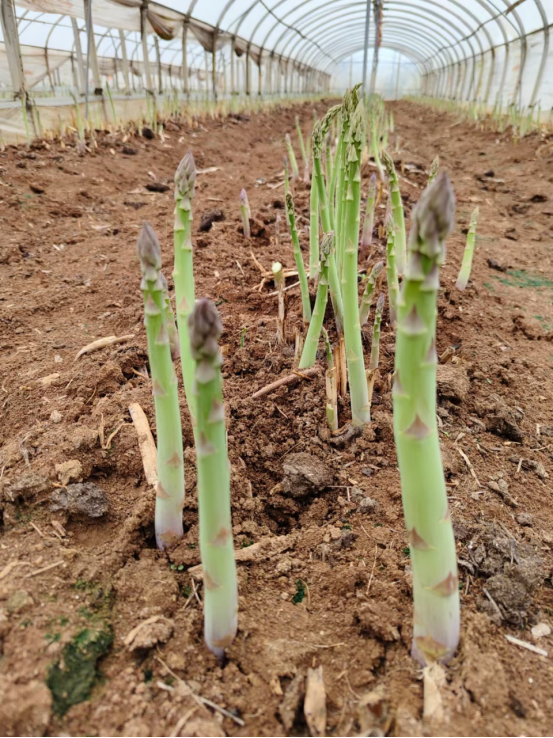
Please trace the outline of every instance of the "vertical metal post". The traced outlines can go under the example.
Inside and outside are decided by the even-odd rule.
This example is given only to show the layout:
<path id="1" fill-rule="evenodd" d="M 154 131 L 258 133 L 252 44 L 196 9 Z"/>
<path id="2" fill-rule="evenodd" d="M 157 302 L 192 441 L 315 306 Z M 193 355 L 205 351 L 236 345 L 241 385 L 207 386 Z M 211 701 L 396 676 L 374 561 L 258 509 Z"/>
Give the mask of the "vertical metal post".
<path id="1" fill-rule="evenodd" d="M 231 95 L 234 95 L 236 90 L 235 79 L 235 65 L 236 61 L 235 46 L 235 37 L 233 36 L 231 40 L 230 59 L 230 89 Z"/>
<path id="2" fill-rule="evenodd" d="M 349 79 L 349 88 L 351 89 L 353 85 L 352 81 L 353 65 L 353 56 L 351 56 L 350 59 Z"/>
<path id="3" fill-rule="evenodd" d="M 145 84 L 147 94 L 154 95 L 151 73 L 147 37 L 147 16 L 148 0 L 142 0 L 141 15 L 141 38 L 143 57 L 143 64 Z M 90 2 L 90 0 L 85 0 L 85 2 Z"/>
<path id="4" fill-rule="evenodd" d="M 366 0 L 365 34 L 364 39 L 363 67 L 362 80 L 362 85 L 363 95 L 366 99 L 366 86 L 367 68 L 368 54 L 369 40 L 370 22 L 371 4 L 371 0 Z"/>
<path id="5" fill-rule="evenodd" d="M 154 42 L 156 57 L 156 62 L 158 73 L 158 91 L 160 95 L 163 94 L 163 79 L 161 57 L 159 43 L 159 39 L 156 33 L 154 37 Z"/>
<path id="6" fill-rule="evenodd" d="M 213 35 L 212 56 L 212 89 L 213 95 L 215 100 L 217 100 L 217 54 L 216 35 L 214 31 Z"/>
<path id="7" fill-rule="evenodd" d="M 79 29 L 76 18 L 71 17 L 71 22 L 74 36 L 75 50 L 79 83 L 78 86 L 79 94 L 84 94 L 86 85 L 85 76 L 85 71 L 83 61 L 82 48 Z"/>
<path id="8" fill-rule="evenodd" d="M 250 96 L 251 92 L 251 79 L 250 58 L 250 54 L 249 43 L 248 45 L 245 58 L 245 73 L 246 95 Z"/>
<path id="9" fill-rule="evenodd" d="M 187 42 L 188 24 L 185 20 L 183 24 L 182 35 L 182 64 L 181 68 L 182 76 L 183 87 L 183 91 L 187 96 L 189 93 L 189 75 L 187 53 Z"/>
<path id="10" fill-rule="evenodd" d="M 380 25 L 382 8 L 381 0 L 375 0 L 375 40 L 373 52 L 373 62 L 370 85 L 369 94 L 370 95 L 374 94 L 376 83 L 376 78 L 378 66 L 379 52 L 380 43 L 379 38 Z"/>
<path id="11" fill-rule="evenodd" d="M 396 76 L 395 95 L 395 100 L 399 100 L 399 84 L 401 65 L 401 55 L 398 51 L 397 54 L 397 72 Z"/>
<path id="12" fill-rule="evenodd" d="M 98 96 L 102 96 L 102 86 L 98 63 L 92 15 L 92 0 L 84 0 L 85 16 L 86 20 L 87 44 L 87 57 L 86 90 L 88 94 L 88 83 L 89 71 L 92 70 L 92 74 L 94 86 L 94 94 Z M 88 109 L 88 101 L 87 103 L 87 111 Z"/>
<path id="13" fill-rule="evenodd" d="M 123 30 L 119 28 L 119 35 L 121 51 L 122 61 L 122 67 L 125 85 L 124 91 L 126 95 L 131 95 L 130 72 L 127 51 L 125 35 Z"/>
<path id="14" fill-rule="evenodd" d="M 21 97 L 27 103 L 28 94 L 26 88 L 17 24 L 13 2 L 12 0 L 2 0 L 0 8 L 0 17 L 4 40 L 8 61 L 10 76 L 15 97 Z"/>

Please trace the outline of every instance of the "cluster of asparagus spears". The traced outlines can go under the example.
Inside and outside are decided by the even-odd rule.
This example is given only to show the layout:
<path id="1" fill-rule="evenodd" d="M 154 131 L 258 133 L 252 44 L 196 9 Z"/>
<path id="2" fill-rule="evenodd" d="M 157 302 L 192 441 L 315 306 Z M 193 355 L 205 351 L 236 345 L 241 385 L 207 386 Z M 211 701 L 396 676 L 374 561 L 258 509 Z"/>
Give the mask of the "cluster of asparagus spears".
<path id="1" fill-rule="evenodd" d="M 204 573 L 204 636 L 208 648 L 221 659 L 233 640 L 237 629 L 238 601 L 236 572 L 233 545 L 230 502 L 230 478 L 218 340 L 222 331 L 221 319 L 213 303 L 207 299 L 195 300 L 191 231 L 192 209 L 196 171 L 193 156 L 189 151 L 180 163 L 175 176 L 174 277 L 176 304 L 176 322 L 167 290 L 167 283 L 161 271 L 162 261 L 160 244 L 151 226 L 145 222 L 138 239 L 137 249 L 143 276 L 141 285 L 144 297 L 145 318 L 157 431 L 157 466 L 158 480 L 156 488 L 155 527 L 157 545 L 162 550 L 183 536 L 182 512 L 185 492 L 181 419 L 176 376 L 173 360 L 180 355 L 186 400 L 192 421 L 196 450 L 198 500 L 201 556 Z"/>

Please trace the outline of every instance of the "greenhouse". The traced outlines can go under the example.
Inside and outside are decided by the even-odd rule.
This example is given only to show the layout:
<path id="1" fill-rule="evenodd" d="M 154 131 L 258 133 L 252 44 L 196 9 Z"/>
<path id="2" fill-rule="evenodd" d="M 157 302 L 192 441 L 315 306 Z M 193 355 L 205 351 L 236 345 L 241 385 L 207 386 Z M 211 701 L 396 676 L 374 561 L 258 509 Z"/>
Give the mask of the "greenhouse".
<path id="1" fill-rule="evenodd" d="M 553 0 L 32 0 L 0 0 L 0 711 L 0 735 L 27 736 L 550 736 L 553 710 L 553 114 Z"/>

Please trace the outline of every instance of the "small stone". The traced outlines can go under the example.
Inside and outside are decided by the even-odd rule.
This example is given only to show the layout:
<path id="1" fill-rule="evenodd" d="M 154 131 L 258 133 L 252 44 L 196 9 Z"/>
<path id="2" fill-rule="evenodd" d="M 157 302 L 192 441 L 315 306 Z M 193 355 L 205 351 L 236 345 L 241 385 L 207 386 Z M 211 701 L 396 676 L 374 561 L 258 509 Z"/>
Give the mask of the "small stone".
<path id="1" fill-rule="evenodd" d="M 214 209 L 214 210 L 204 213 L 201 216 L 199 229 L 201 232 L 205 232 L 209 231 L 212 227 L 213 222 L 220 222 L 225 220 L 225 216 L 223 211 L 219 209 Z"/>
<path id="2" fill-rule="evenodd" d="M 377 509 L 378 503 L 373 499 L 369 497 L 366 497 L 360 502 L 359 507 L 362 512 L 370 513 L 375 511 Z"/>
<path id="3" fill-rule="evenodd" d="M 32 680 L 25 683 L 16 683 L 10 679 L 16 679 L 15 675 L 0 676 L 0 693 L 2 697 L 0 704 L 0 723 L 2 734 L 8 736 L 44 736 L 51 718 L 52 694 L 44 682 L 36 680 Z"/>
<path id="4" fill-rule="evenodd" d="M 352 530 L 346 528 L 341 530 L 340 540 L 340 544 L 341 548 L 348 548 L 352 546 L 354 542 L 356 537 Z"/>
<path id="5" fill-rule="evenodd" d="M 329 531 L 331 539 L 336 540 L 340 539 L 341 537 L 341 531 L 339 528 L 333 527 Z"/>
<path id="6" fill-rule="evenodd" d="M 289 598 L 289 596 L 287 592 L 282 592 L 280 596 L 280 599 L 284 601 L 288 600 Z"/>
<path id="7" fill-rule="evenodd" d="M 157 645 L 166 643 L 173 634 L 174 625 L 171 620 L 165 618 L 145 625 L 139 629 L 129 645 L 129 650 L 132 651 L 143 649 L 150 649 Z"/>
<path id="8" fill-rule="evenodd" d="M 551 635 L 551 627 L 545 623 L 542 622 L 532 627 L 531 632 L 532 636 L 536 639 L 547 636 Z"/>
<path id="9" fill-rule="evenodd" d="M 23 473 L 14 481 L 6 484 L 4 488 L 4 495 L 6 500 L 10 502 L 14 502 L 21 498 L 25 498 L 50 491 L 52 487 L 52 482 L 48 478 L 34 472 L 29 471 Z"/>
<path id="10" fill-rule="evenodd" d="M 443 398 L 447 399 L 456 404 L 461 404 L 464 400 L 469 392 L 470 384 L 468 377 L 464 368 L 460 366 L 451 364 L 441 364 L 437 366 L 437 384 L 438 394 Z"/>
<path id="11" fill-rule="evenodd" d="M 62 417 L 61 413 L 57 410 L 53 410 L 50 416 L 50 420 L 54 423 L 58 423 L 62 421 Z"/>
<path id="12" fill-rule="evenodd" d="M 533 516 L 528 513 L 521 513 L 516 516 L 516 520 L 520 525 L 524 526 L 533 527 Z"/>
<path id="13" fill-rule="evenodd" d="M 56 354 L 54 357 L 54 362 L 57 363 L 62 363 L 63 359 L 62 358 L 59 354 Z"/>
<path id="14" fill-rule="evenodd" d="M 283 559 L 279 561 L 275 567 L 277 572 L 281 574 L 285 574 L 291 571 L 292 567 L 291 561 L 287 558 L 283 558 Z"/>
<path id="15" fill-rule="evenodd" d="M 30 608 L 34 605 L 34 601 L 28 591 L 24 590 L 17 590 L 8 598 L 6 605 L 6 611 L 9 613 L 18 613 Z"/>
<path id="16" fill-rule="evenodd" d="M 282 492 L 294 498 L 303 497 L 322 490 L 333 483 L 333 474 L 319 458 L 304 452 L 290 454 L 283 463 L 284 476 L 282 482 Z"/>
<path id="17" fill-rule="evenodd" d="M 55 470 L 58 476 L 60 483 L 65 486 L 72 482 L 80 480 L 82 477 L 83 469 L 81 463 L 77 460 L 70 460 L 56 465 Z"/>
<path id="18" fill-rule="evenodd" d="M 99 518 L 106 514 L 108 510 L 108 500 L 105 491 L 92 482 L 71 484 L 62 489 L 55 489 L 50 496 L 51 501 L 50 510 L 54 512 L 62 510 L 75 515 L 84 515 L 91 518 Z"/>

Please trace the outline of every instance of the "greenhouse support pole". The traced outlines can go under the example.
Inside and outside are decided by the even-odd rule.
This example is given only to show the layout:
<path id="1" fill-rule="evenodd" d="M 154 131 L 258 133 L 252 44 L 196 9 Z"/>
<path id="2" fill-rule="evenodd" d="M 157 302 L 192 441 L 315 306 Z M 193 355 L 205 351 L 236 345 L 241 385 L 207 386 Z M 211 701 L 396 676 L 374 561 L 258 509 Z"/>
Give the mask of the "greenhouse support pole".
<path id="1" fill-rule="evenodd" d="M 143 56 L 143 61 L 145 84 L 147 94 L 154 95 L 151 73 L 147 37 L 147 18 L 148 0 L 142 0 L 141 13 L 141 40 Z"/>
<path id="2" fill-rule="evenodd" d="M 214 31 L 213 35 L 212 50 L 212 88 L 214 99 L 217 100 L 217 53 L 216 34 Z"/>
<path id="3" fill-rule="evenodd" d="M 246 76 L 246 95 L 250 96 L 251 90 L 250 86 L 251 82 L 250 75 L 251 75 L 250 62 L 250 49 L 248 43 L 245 59 L 246 70 L 245 68 Z"/>
<path id="4" fill-rule="evenodd" d="M 125 85 L 125 94 L 130 96 L 131 92 L 130 77 L 130 72 L 127 51 L 125 35 L 123 30 L 119 29 L 120 46 L 121 50 L 122 58 L 122 66 Z"/>
<path id="5" fill-rule="evenodd" d="M 74 36 L 75 50 L 79 83 L 78 85 L 79 95 L 84 95 L 86 85 L 85 76 L 85 70 L 83 60 L 82 48 L 80 34 L 77 19 L 71 16 L 71 23 Z"/>
<path id="6" fill-rule="evenodd" d="M 231 96 L 236 94 L 235 73 L 235 39 L 234 35 L 231 39 L 230 58 L 230 90 Z"/>
<path id="7" fill-rule="evenodd" d="M 397 72 L 396 76 L 395 95 L 395 100 L 398 100 L 399 90 L 400 71 L 401 69 L 401 54 L 397 51 L 398 56 L 397 57 Z"/>
<path id="8" fill-rule="evenodd" d="M 154 44 L 156 56 L 156 63 L 158 74 L 158 91 L 161 96 L 163 93 L 163 84 L 162 67 L 160 50 L 159 43 L 158 35 L 154 35 Z"/>
<path id="9" fill-rule="evenodd" d="M 188 97 L 189 93 L 189 73 L 188 69 L 187 48 L 187 44 L 188 24 L 186 20 L 183 24 L 182 35 L 182 72 L 183 90 Z"/>
<path id="10" fill-rule="evenodd" d="M 88 89 L 88 70 L 92 69 L 92 74 L 94 86 L 94 95 L 102 96 L 102 87 L 100 74 L 98 64 L 97 53 L 94 35 L 94 30 L 92 16 L 92 0 L 84 0 L 85 19 L 87 36 L 87 64 L 86 89 Z"/>
<path id="11" fill-rule="evenodd" d="M 263 92 L 263 88 L 264 76 L 262 72 L 263 68 L 262 56 L 260 54 L 258 69 L 258 96 L 262 96 Z"/>
<path id="12" fill-rule="evenodd" d="M 370 97 L 374 93 L 376 85 L 376 78 L 379 58 L 380 36 L 380 30 L 382 7 L 381 0 L 376 0 L 375 5 L 375 42 L 373 52 L 373 61 L 369 93 Z"/>
<path id="13" fill-rule="evenodd" d="M 28 108 L 28 93 L 26 87 L 16 18 L 12 0 L 1 0 L 0 11 L 1 9 L 0 17 L 9 68 L 10 76 L 15 97 L 20 97 Z"/>
<path id="14" fill-rule="evenodd" d="M 371 1 L 367 0 L 366 5 L 365 30 L 364 41 L 363 66 L 362 79 L 362 88 L 364 97 L 366 97 L 366 85 L 367 69 L 368 55 L 369 39 L 370 23 L 371 5 Z"/>

